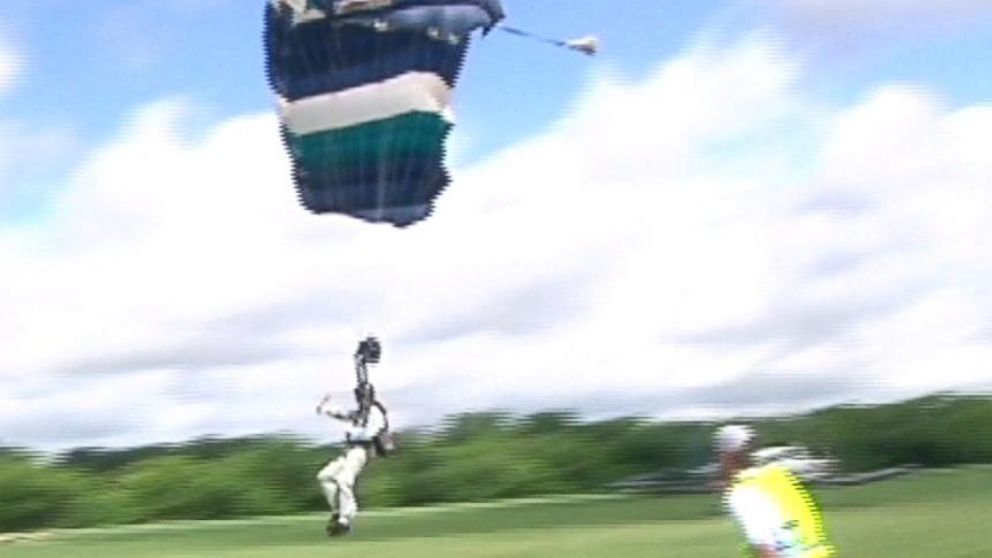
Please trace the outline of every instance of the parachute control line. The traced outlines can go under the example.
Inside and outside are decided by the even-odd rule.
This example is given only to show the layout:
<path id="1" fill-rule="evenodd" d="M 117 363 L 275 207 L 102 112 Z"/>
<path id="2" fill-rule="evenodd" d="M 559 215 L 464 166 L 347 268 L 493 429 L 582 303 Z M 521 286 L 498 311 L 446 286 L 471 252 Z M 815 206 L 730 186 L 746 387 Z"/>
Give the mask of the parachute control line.
<path id="1" fill-rule="evenodd" d="M 562 40 L 544 37 L 533 33 L 516 28 L 503 25 L 499 25 L 497 28 L 506 33 L 537 40 L 543 42 L 557 46 L 577 51 L 590 56 L 594 56 L 599 52 L 600 42 L 598 38 L 592 35 L 570 40 Z"/>

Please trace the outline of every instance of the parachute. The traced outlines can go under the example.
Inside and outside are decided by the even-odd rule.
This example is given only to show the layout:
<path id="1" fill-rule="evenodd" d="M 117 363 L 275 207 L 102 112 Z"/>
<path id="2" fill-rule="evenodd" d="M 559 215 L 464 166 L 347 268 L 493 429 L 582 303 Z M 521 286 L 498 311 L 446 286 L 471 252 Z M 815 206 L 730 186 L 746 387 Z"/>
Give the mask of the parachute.
<path id="1" fill-rule="evenodd" d="M 451 100 L 474 30 L 490 31 L 504 16 L 500 0 L 268 0 L 265 13 L 265 46 L 268 83 L 277 96 L 282 139 L 292 162 L 293 178 L 301 205 L 315 214 L 336 213 L 367 221 L 405 227 L 428 218 L 436 199 L 451 181 L 444 165 L 446 139 L 453 126 Z"/>

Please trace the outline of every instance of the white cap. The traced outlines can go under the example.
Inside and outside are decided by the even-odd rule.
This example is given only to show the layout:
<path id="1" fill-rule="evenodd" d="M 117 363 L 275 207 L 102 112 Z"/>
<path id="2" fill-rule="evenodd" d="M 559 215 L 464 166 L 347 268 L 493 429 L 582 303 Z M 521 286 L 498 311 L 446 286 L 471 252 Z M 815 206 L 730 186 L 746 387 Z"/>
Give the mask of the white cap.
<path id="1" fill-rule="evenodd" d="M 755 433 L 751 427 L 744 425 L 728 425 L 720 428 L 715 435 L 715 443 L 717 452 L 722 453 L 728 453 L 743 451 L 747 446 L 755 437 Z"/>

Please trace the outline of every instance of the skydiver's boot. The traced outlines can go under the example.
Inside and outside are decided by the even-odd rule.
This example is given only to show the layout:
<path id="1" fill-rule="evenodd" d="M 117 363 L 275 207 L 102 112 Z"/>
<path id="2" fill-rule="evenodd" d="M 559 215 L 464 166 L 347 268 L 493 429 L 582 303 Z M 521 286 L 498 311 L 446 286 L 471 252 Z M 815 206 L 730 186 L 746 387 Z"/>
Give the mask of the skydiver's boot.
<path id="1" fill-rule="evenodd" d="M 340 514 L 337 512 L 333 512 L 325 530 L 328 536 L 336 536 L 337 534 L 340 517 Z"/>
<path id="2" fill-rule="evenodd" d="M 338 536 L 343 536 L 349 534 L 351 530 L 350 524 L 340 521 L 336 521 L 333 525 L 329 525 L 328 530 L 329 528 L 328 534 L 333 537 Z"/>

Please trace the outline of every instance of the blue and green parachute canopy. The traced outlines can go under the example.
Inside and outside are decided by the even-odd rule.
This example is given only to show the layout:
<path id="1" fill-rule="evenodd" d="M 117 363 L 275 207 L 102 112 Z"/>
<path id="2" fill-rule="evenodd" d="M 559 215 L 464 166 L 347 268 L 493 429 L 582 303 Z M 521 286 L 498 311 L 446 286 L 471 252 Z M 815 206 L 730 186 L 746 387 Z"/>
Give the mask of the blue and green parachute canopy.
<path id="1" fill-rule="evenodd" d="M 489 30 L 504 17 L 500 0 L 268 0 L 265 17 L 265 43 L 269 83 L 279 98 L 279 115 L 284 142 L 293 165 L 293 177 L 301 203 L 313 213 L 338 213 L 373 222 L 386 222 L 402 228 L 429 217 L 436 198 L 450 181 L 444 165 L 445 140 L 454 123 L 449 103 L 474 30 Z"/>

